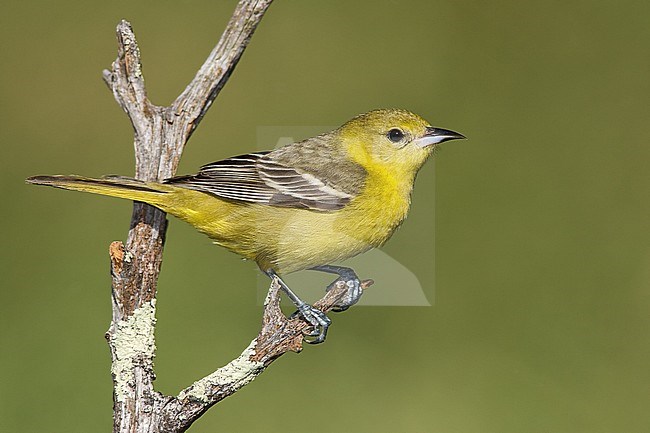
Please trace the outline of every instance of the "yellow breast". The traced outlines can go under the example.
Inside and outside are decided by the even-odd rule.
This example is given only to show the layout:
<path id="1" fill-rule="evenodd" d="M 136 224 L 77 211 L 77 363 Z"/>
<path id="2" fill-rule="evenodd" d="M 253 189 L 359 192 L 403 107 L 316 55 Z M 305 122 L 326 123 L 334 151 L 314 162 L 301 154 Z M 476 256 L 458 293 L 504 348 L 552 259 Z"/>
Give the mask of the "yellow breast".
<path id="1" fill-rule="evenodd" d="M 282 274 L 343 260 L 379 246 L 387 241 L 406 216 L 409 208 L 411 185 L 407 185 L 387 171 L 373 171 L 368 175 L 363 192 L 342 209 L 331 212 L 324 212 L 302 209 L 275 207 L 266 205 L 234 203 L 214 197 L 206 201 L 204 193 L 183 189 L 179 195 L 178 202 L 169 211 L 188 222 L 210 237 L 218 244 L 250 260 L 255 260 L 264 271 L 270 268 Z M 173 211 L 185 208 L 184 212 Z"/>

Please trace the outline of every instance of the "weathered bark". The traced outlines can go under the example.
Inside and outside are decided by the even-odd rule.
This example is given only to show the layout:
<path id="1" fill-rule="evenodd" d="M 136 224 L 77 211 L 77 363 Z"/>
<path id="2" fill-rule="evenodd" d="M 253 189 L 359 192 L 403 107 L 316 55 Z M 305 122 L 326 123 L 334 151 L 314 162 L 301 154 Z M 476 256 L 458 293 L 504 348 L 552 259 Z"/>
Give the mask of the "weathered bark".
<path id="1" fill-rule="evenodd" d="M 112 355 L 112 371 L 114 386 L 114 432 L 148 432 L 171 431 L 162 429 L 161 415 L 164 403 L 169 399 L 153 390 L 154 370 L 153 372 L 156 284 L 162 260 L 162 253 L 167 222 L 164 212 L 145 204 L 135 203 L 129 232 L 125 246 L 120 242 L 113 243 L 110 248 L 112 279 L 113 318 L 107 336 Z M 237 6 L 220 40 L 185 91 L 168 107 L 154 106 L 147 98 L 138 45 L 130 24 L 123 20 L 117 27 L 118 55 L 110 71 L 104 71 L 104 79 L 133 124 L 136 166 L 135 177 L 142 180 L 155 181 L 170 177 L 175 173 L 185 144 L 234 69 L 254 31 L 272 0 L 241 0 Z"/>
<path id="2" fill-rule="evenodd" d="M 106 335 L 111 350 L 114 397 L 114 433 L 134 433 L 183 432 L 214 404 L 231 395 L 261 374 L 268 365 L 287 351 L 301 351 L 303 332 L 309 325 L 298 318 L 287 319 L 280 310 L 279 286 L 273 281 L 265 305 L 261 331 L 238 358 L 188 387 L 177 396 L 167 396 L 156 391 L 153 386 L 154 379 L 156 285 L 160 269 L 167 222 L 165 213 L 146 204 L 135 203 L 126 245 L 121 242 L 113 242 L 110 247 L 113 314 L 111 325 Z M 129 23 L 123 20 L 117 27 L 118 55 L 110 71 L 104 71 L 104 79 L 133 125 L 136 162 L 135 178 L 148 181 L 159 181 L 174 175 L 185 144 L 228 79 L 272 0 L 241 0 L 220 40 L 192 81 L 178 98 L 168 107 L 154 106 L 147 98 L 137 41 Z M 315 306 L 327 313 L 347 291 L 344 283 L 337 280 Z M 362 285 L 366 289 L 373 282 L 367 279 Z"/>

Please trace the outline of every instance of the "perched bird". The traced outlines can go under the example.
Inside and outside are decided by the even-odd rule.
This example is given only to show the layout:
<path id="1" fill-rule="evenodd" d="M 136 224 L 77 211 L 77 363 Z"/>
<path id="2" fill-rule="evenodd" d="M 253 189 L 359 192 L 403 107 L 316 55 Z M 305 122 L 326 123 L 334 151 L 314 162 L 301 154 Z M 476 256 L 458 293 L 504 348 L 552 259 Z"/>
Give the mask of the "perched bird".
<path id="1" fill-rule="evenodd" d="M 349 292 L 337 309 L 344 310 L 358 301 L 361 294 L 360 281 L 353 270 L 331 264 L 384 244 L 407 216 L 416 174 L 439 143 L 449 140 L 466 138 L 459 133 L 431 126 L 427 121 L 409 111 L 394 109 L 380 109 L 356 116 L 337 129 L 272 151 L 251 153 L 230 158 L 202 166 L 198 174 L 174 177 L 160 183 L 140 181 L 123 177 L 88 178 L 77 176 L 37 176 L 26 179 L 31 183 L 128 199 L 148 203 L 187 222 L 222 246 L 256 263 L 270 278 L 276 278 L 282 288 L 312 327 L 313 344 L 324 341 L 330 320 L 325 314 L 304 302 L 281 280 L 280 275 L 306 269 L 312 269 L 337 274 L 346 282 Z"/>

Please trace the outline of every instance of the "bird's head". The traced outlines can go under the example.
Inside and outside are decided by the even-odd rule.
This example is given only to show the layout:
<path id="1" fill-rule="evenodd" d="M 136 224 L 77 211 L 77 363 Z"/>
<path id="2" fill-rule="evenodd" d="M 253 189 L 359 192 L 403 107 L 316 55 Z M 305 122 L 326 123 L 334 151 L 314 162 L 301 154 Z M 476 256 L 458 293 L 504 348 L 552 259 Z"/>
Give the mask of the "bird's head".
<path id="1" fill-rule="evenodd" d="M 355 117 L 340 127 L 337 131 L 350 157 L 366 169 L 379 168 L 393 170 L 399 173 L 415 175 L 436 146 L 445 141 L 465 138 L 462 134 L 452 131 L 432 126 L 420 116 L 405 110 L 395 109 L 378 109 Z"/>

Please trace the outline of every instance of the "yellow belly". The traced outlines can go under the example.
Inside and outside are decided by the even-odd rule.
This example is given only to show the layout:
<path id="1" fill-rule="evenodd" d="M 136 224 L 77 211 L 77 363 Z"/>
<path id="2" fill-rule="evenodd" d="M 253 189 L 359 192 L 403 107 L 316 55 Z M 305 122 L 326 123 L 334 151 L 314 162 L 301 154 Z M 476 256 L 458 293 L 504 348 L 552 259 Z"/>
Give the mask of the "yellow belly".
<path id="1" fill-rule="evenodd" d="M 207 235 L 220 245 L 248 259 L 256 261 L 262 270 L 272 269 L 281 274 L 339 261 L 356 255 L 383 244 L 389 238 L 405 217 L 409 206 L 409 197 L 383 190 L 371 191 L 356 198 L 341 210 L 330 212 L 321 212 L 303 209 L 275 207 L 264 205 L 235 203 L 190 190 L 184 190 L 175 201 L 175 205 L 165 210 L 188 222 Z"/>

